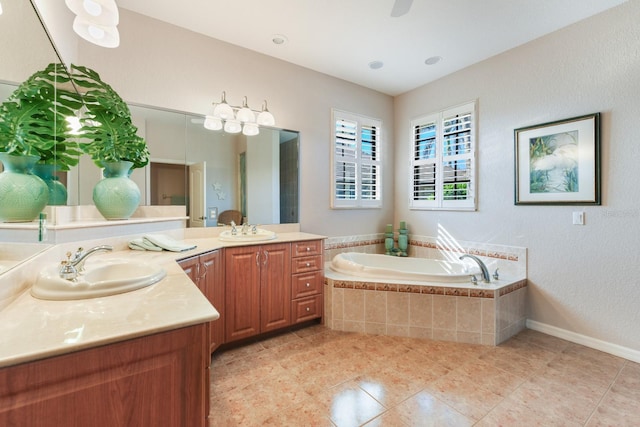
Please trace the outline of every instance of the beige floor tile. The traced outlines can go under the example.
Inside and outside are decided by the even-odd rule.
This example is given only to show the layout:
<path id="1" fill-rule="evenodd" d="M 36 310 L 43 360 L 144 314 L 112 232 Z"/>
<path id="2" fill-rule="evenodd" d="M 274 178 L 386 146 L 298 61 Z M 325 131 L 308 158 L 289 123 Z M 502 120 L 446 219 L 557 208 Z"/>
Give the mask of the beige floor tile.
<path id="1" fill-rule="evenodd" d="M 614 427 L 633 427 L 640 426 L 640 411 L 638 407 L 640 400 L 636 399 L 630 399 L 622 395 L 612 393 L 608 393 L 593 414 L 586 425 L 589 427 L 601 426 Z"/>
<path id="2" fill-rule="evenodd" d="M 582 424 L 559 418 L 555 418 L 549 415 L 531 408 L 519 401 L 509 399 L 505 399 L 476 424 L 475 427 L 573 427 L 580 427 Z"/>
<path id="3" fill-rule="evenodd" d="M 381 415 L 368 422 L 363 426 L 368 427 L 410 427 L 410 424 L 405 423 L 402 416 L 399 411 L 395 410 L 391 410 L 385 412 Z"/>
<path id="4" fill-rule="evenodd" d="M 531 378 L 524 383 L 509 396 L 511 399 L 522 402 L 524 405 L 553 419 L 558 419 L 570 421 L 576 423 L 585 423 L 598 402 L 593 396 L 585 396 L 578 393 L 570 387 L 560 385 L 556 382 L 537 376 Z"/>
<path id="5" fill-rule="evenodd" d="M 470 419 L 479 420 L 483 417 L 504 398 L 482 387 L 456 375 L 453 371 L 428 385 L 424 390 L 450 406 Z"/>
<path id="6" fill-rule="evenodd" d="M 335 427 L 335 424 L 329 419 L 327 411 L 321 406 L 311 400 L 308 400 L 292 406 L 268 418 L 264 421 L 263 425 L 277 427 Z"/>
<path id="7" fill-rule="evenodd" d="M 569 342 L 565 340 L 535 331 L 528 329 L 524 330 L 513 339 L 523 340 L 532 345 L 556 352 L 560 352 L 566 348 L 569 344 Z"/>
<path id="8" fill-rule="evenodd" d="M 321 324 L 216 352 L 212 360 L 209 426 L 339 426 L 398 427 L 431 425 L 476 426 L 640 426 L 640 365 L 608 354 L 527 329 L 498 347 L 420 339 L 334 331 Z"/>
<path id="9" fill-rule="evenodd" d="M 385 408 L 377 401 L 362 389 L 358 387 L 357 383 L 351 381 L 324 390 L 314 396 L 316 402 L 329 412 L 329 417 L 334 424 L 339 427 L 352 427 L 359 426 L 371 420 L 384 412 Z"/>
<path id="10" fill-rule="evenodd" d="M 420 391 L 423 387 L 422 381 L 417 380 L 409 373 L 399 372 L 393 368 L 385 367 L 359 376 L 354 380 L 357 385 L 366 392 L 387 408 L 406 399 Z"/>
<path id="11" fill-rule="evenodd" d="M 473 425 L 473 421 L 460 413 L 450 406 L 436 398 L 428 392 L 423 391 L 400 403 L 394 410 L 407 425 L 415 427 L 430 426 L 442 426 L 461 427 Z"/>
<path id="12" fill-rule="evenodd" d="M 521 384 L 527 379 L 513 374 L 512 374 L 483 361 L 480 360 L 468 363 L 453 371 L 450 375 L 457 374 L 468 381 L 478 385 L 500 396 L 506 396 L 515 390 Z"/>
<path id="13" fill-rule="evenodd" d="M 640 401 L 640 365 L 636 364 L 628 363 L 623 368 L 614 383 L 611 389 L 611 392 L 616 393 L 635 400 Z"/>

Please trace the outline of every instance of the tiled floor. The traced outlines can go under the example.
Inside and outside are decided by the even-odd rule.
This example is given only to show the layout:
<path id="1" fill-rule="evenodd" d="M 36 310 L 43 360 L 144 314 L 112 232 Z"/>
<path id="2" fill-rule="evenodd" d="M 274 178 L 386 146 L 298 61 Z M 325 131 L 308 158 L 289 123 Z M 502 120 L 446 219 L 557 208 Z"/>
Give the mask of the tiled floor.
<path id="1" fill-rule="evenodd" d="M 497 347 L 369 335 L 333 331 L 320 326 L 313 326 L 234 349 L 215 353 L 212 364 L 210 426 L 435 426 L 640 426 L 640 364 L 530 330 Z"/>

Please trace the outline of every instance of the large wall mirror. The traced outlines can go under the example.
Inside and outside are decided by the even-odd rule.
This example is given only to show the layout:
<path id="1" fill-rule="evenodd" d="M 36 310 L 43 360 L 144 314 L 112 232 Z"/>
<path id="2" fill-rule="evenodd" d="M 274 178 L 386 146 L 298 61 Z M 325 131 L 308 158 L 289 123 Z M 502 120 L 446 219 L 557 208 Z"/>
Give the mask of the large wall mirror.
<path id="1" fill-rule="evenodd" d="M 202 115 L 164 110 L 152 107 L 136 105 L 134 100 L 129 100 L 134 122 L 139 127 L 139 135 L 146 139 L 151 153 L 151 164 L 145 168 L 135 170 L 132 176 L 143 193 L 141 205 L 185 205 L 191 219 L 190 226 L 217 226 L 216 215 L 229 210 L 241 211 L 247 222 L 258 224 L 297 223 L 299 218 L 298 132 L 274 128 L 262 127 L 256 136 L 233 135 L 218 131 L 205 130 Z M 34 72 L 45 68 L 47 64 L 61 61 L 31 2 L 25 1 L 3 2 L 4 12 L 0 17 L 0 48 L 4 57 L 0 64 L 0 100 L 6 98 L 16 86 Z M 69 191 L 67 205 L 92 204 L 92 188 L 101 177 L 101 171 L 84 155 L 79 165 L 61 176 Z M 57 41 L 53 35 L 54 44 L 69 45 L 68 40 Z M 64 1 L 54 7 L 65 8 Z"/>
<path id="2" fill-rule="evenodd" d="M 207 227 L 219 225 L 218 215 L 226 211 L 239 211 L 246 222 L 253 224 L 267 224 L 298 223 L 299 186 L 298 161 L 299 133 L 294 131 L 261 126 L 259 135 L 248 136 L 204 129 L 204 116 L 131 104 L 130 108 L 134 123 L 139 129 L 139 135 L 146 139 L 151 155 L 151 161 L 147 167 L 135 170 L 132 175 L 142 192 L 142 205 L 185 205 L 190 218 L 188 226 Z M 91 204 L 91 189 L 100 177 L 99 172 L 89 160 L 83 158 L 78 168 L 79 180 L 79 204 Z"/>
<path id="3" fill-rule="evenodd" d="M 26 79 L 36 71 L 44 68 L 50 63 L 60 61 L 56 52 L 49 40 L 33 7 L 29 1 L 12 1 L 2 1 L 2 8 L 3 12 L 0 16 L 0 54 L 3 58 L 0 62 L 0 101 L 6 99 L 16 88 L 18 84 Z M 28 243 L 9 243 L 4 239 L 0 243 L 0 274 L 5 272 L 48 247 L 48 244 Z M 34 234 L 33 242 L 37 242 L 37 234 Z"/>

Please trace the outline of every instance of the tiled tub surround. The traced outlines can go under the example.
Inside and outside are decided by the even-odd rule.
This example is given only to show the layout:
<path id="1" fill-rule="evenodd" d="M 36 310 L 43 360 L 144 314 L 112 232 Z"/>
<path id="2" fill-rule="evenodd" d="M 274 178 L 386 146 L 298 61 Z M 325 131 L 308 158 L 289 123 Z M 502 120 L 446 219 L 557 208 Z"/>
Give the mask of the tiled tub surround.
<path id="1" fill-rule="evenodd" d="M 502 277 L 488 285 L 481 283 L 477 285 L 467 284 L 403 282 L 393 280 L 377 281 L 342 275 L 333 272 L 327 267 L 325 271 L 325 324 L 332 329 L 365 333 L 433 339 L 458 342 L 496 345 L 515 335 L 525 328 L 526 312 L 526 249 L 522 248 L 464 242 L 456 242 L 455 250 L 440 244 L 436 238 L 410 236 L 409 256 L 439 259 L 457 259 L 464 252 L 482 257 L 492 273 L 498 267 Z M 325 249 L 326 260 L 330 261 L 335 254 L 343 252 L 379 253 L 384 251 L 383 239 L 376 235 L 342 238 L 331 238 L 326 241 Z"/>

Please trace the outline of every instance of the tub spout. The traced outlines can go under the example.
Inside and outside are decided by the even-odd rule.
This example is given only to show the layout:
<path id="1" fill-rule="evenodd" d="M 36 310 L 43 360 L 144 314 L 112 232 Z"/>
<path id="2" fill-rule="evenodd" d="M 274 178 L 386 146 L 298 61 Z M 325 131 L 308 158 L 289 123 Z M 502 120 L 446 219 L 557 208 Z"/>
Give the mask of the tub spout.
<path id="1" fill-rule="evenodd" d="M 458 258 L 461 260 L 465 258 L 469 258 L 475 261 L 481 269 L 483 281 L 486 283 L 490 283 L 491 282 L 491 278 L 490 276 L 487 268 L 483 261 L 477 257 L 473 255 L 467 254 L 462 255 Z"/>

